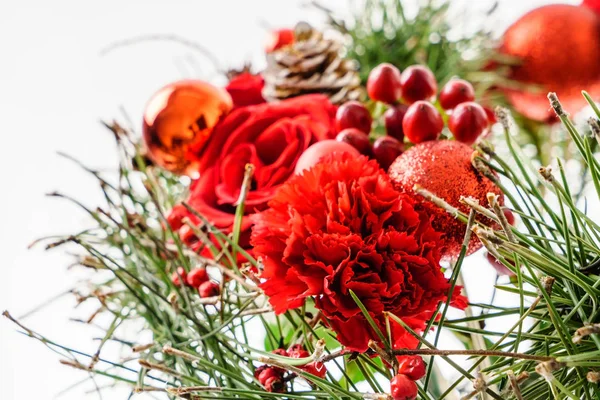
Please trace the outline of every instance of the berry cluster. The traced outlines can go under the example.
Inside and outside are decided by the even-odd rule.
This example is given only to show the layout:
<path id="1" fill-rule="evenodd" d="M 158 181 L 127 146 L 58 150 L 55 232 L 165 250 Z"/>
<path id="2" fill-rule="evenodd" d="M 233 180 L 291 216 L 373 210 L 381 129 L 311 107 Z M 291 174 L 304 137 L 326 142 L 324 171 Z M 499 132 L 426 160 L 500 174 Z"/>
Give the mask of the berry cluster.
<path id="1" fill-rule="evenodd" d="M 459 79 L 450 80 L 438 93 L 438 85 L 432 72 L 426 67 L 418 65 L 410 66 L 402 73 L 394 66 L 385 62 L 372 70 L 367 81 L 367 92 L 372 100 L 383 102 L 390 106 L 383 116 L 387 136 L 378 137 L 372 146 L 369 137 L 373 121 L 371 114 L 362 103 L 354 101 L 343 104 L 338 110 L 336 116 L 336 127 L 339 133 L 335 140 L 349 144 L 363 154 L 375 158 L 385 170 L 403 152 L 405 137 L 414 144 L 438 139 L 444 128 L 444 115 L 448 120 L 448 129 L 458 141 L 468 144 L 474 143 L 480 135 L 486 131 L 493 120 L 482 106 L 474 102 L 475 94 L 473 87 L 469 82 Z M 434 106 L 436 95 L 439 107 Z"/>
<path id="2" fill-rule="evenodd" d="M 267 365 L 262 365 L 256 369 L 254 376 L 265 389 L 267 392 L 283 392 L 285 388 L 285 382 L 284 375 L 286 371 L 281 368 Z M 310 353 L 300 344 L 296 344 L 286 350 L 282 348 L 277 349 L 271 352 L 280 356 L 294 358 L 306 358 L 310 357 Z M 324 378 L 326 374 L 327 370 L 323 363 L 314 361 L 297 367 L 310 374 L 320 378 Z"/>
<path id="3" fill-rule="evenodd" d="M 425 364 L 421 356 L 404 356 L 399 358 L 398 372 L 391 381 L 391 395 L 393 400 L 412 400 L 416 399 L 418 392 L 417 384 L 415 382 L 423 377 L 426 372 Z"/>
<path id="4" fill-rule="evenodd" d="M 178 267 L 176 271 L 172 273 L 171 278 L 172 283 L 176 286 L 181 286 L 181 279 L 188 286 L 198 290 L 200 296 L 204 298 L 218 296 L 220 293 L 220 288 L 218 283 L 210 280 L 205 268 L 194 268 L 189 273 L 182 267 Z"/>

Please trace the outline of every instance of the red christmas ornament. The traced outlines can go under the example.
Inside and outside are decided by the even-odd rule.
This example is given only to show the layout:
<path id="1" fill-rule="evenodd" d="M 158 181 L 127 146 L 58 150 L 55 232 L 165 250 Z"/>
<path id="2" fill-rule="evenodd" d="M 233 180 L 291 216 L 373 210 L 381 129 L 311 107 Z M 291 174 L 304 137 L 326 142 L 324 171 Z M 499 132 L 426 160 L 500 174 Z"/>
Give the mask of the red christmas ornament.
<path id="1" fill-rule="evenodd" d="M 336 113 L 336 127 L 338 132 L 348 128 L 355 128 L 367 134 L 371 132 L 372 118 L 370 113 L 363 104 L 357 101 L 349 101 L 339 107 Z"/>
<path id="2" fill-rule="evenodd" d="M 188 273 L 186 281 L 188 285 L 194 288 L 199 288 L 202 283 L 206 282 L 209 278 L 207 273 L 204 268 L 195 268 Z"/>
<path id="3" fill-rule="evenodd" d="M 488 128 L 489 124 L 488 117 L 484 109 L 479 104 L 472 102 L 466 102 L 458 105 L 453 111 L 448 121 L 448 127 L 458 141 L 467 144 L 473 144 L 481 134 Z"/>
<path id="4" fill-rule="evenodd" d="M 358 150 L 351 145 L 347 143 L 334 140 L 323 140 L 312 145 L 302 153 L 297 162 L 295 169 L 295 173 L 297 174 L 309 169 L 318 164 L 321 159 L 327 155 L 333 153 L 348 153 L 354 156 L 359 156 L 360 154 Z"/>
<path id="5" fill-rule="evenodd" d="M 401 77 L 402 97 L 404 101 L 410 104 L 420 100 L 430 100 L 435 97 L 438 88 L 436 78 L 430 69 L 424 66 L 418 65 L 413 65 L 403 71 Z"/>
<path id="6" fill-rule="evenodd" d="M 416 399 L 418 392 L 418 388 L 415 382 L 407 376 L 403 374 L 399 373 L 391 380 L 391 395 L 393 400 L 412 400 Z"/>
<path id="7" fill-rule="evenodd" d="M 452 79 L 443 87 L 439 95 L 440 104 L 444 110 L 449 110 L 453 109 L 460 104 L 466 102 L 474 101 L 475 97 L 475 92 L 471 83 L 461 79 Z"/>
<path id="8" fill-rule="evenodd" d="M 285 46 L 290 45 L 295 42 L 295 37 L 294 30 L 287 28 L 282 29 L 274 30 L 270 32 L 265 45 L 265 52 L 269 53 L 279 49 L 280 48 Z"/>
<path id="9" fill-rule="evenodd" d="M 366 87 L 368 95 L 372 100 L 384 102 L 390 104 L 394 104 L 400 99 L 402 94 L 401 79 L 401 73 L 394 65 L 387 63 L 382 63 L 375 67 L 369 74 Z"/>
<path id="10" fill-rule="evenodd" d="M 452 206 L 468 214 L 469 208 L 459 202 L 461 196 L 469 196 L 479 200 L 480 204 L 487 204 L 487 193 L 491 192 L 498 195 L 502 194 L 499 188 L 487 178 L 481 175 L 471 164 L 471 157 L 473 150 L 467 145 L 454 141 L 443 140 L 441 141 L 431 141 L 417 145 L 403 153 L 390 167 L 388 173 L 397 188 L 409 194 L 433 217 L 432 224 L 435 229 L 444 233 L 444 243 L 443 258 L 451 258 L 457 256 L 460 251 L 466 228 L 465 224 L 456 219 L 444 210 L 435 205 L 413 191 L 413 186 L 417 184 L 443 199 Z M 481 247 L 481 242 L 472 234 L 467 254 L 472 253 Z M 481 218 L 481 222 L 488 225 L 493 225 L 492 221 Z M 503 202 L 502 196 L 499 202 Z"/>
<path id="11" fill-rule="evenodd" d="M 403 130 L 405 135 L 412 143 L 416 144 L 432 140 L 436 140 L 442 132 L 444 125 L 443 119 L 438 111 L 431 103 L 424 101 L 417 101 L 409 107 L 403 120 Z"/>
<path id="12" fill-rule="evenodd" d="M 382 136 L 377 139 L 374 143 L 373 148 L 373 153 L 376 159 L 379 164 L 383 169 L 387 170 L 394 161 L 404 150 L 404 145 L 396 139 L 390 136 Z"/>
<path id="13" fill-rule="evenodd" d="M 372 153 L 371 144 L 369 138 L 367 134 L 355 128 L 349 128 L 342 131 L 336 136 L 336 140 L 342 142 L 349 144 L 358 150 L 361 154 L 365 155 L 369 155 Z"/>
<path id="14" fill-rule="evenodd" d="M 198 165 L 198 159 L 212 133 L 214 126 L 233 108 L 231 96 L 224 90 L 202 81 L 194 80 L 186 80 L 173 83 L 161 89 L 152 96 L 145 109 L 143 121 L 143 137 L 150 158 L 158 165 L 165 169 L 178 174 L 196 174 Z"/>
<path id="15" fill-rule="evenodd" d="M 185 283 L 187 279 L 187 274 L 186 270 L 182 267 L 178 267 L 176 272 L 173 272 L 171 276 L 171 280 L 174 285 L 179 287 L 180 285 L 181 287 L 181 278 Z"/>
<path id="16" fill-rule="evenodd" d="M 522 84 L 520 89 L 504 89 L 508 99 L 519 112 L 532 119 L 543 121 L 553 120 L 554 116 L 546 96 L 549 91 L 556 92 L 565 109 L 571 113 L 576 113 L 587 104 L 580 92 L 585 89 L 594 97 L 600 96 L 600 17 L 593 11 L 586 7 L 561 4 L 540 7 L 526 14 L 507 29 L 499 50 L 506 55 L 513 56 L 520 60 L 519 64 L 511 68 L 509 77 L 524 84 L 537 85 L 539 90 L 534 91 Z"/>
<path id="17" fill-rule="evenodd" d="M 401 104 L 394 106 L 389 108 L 384 114 L 384 119 L 386 130 L 387 135 L 395 138 L 402 143 L 404 140 L 404 133 L 402 124 L 405 116 L 408 109 L 408 106 Z"/>
<path id="18" fill-rule="evenodd" d="M 220 293 L 220 289 L 219 285 L 215 282 L 211 281 L 205 281 L 200 285 L 198 289 L 200 296 L 200 297 L 204 298 L 218 296 Z"/>

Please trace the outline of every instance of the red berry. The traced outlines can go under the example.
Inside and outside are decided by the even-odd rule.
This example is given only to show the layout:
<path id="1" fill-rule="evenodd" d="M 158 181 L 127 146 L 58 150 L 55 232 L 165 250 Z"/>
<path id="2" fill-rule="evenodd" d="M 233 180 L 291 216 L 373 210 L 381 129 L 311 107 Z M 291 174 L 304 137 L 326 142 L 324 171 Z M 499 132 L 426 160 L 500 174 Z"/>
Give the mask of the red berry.
<path id="1" fill-rule="evenodd" d="M 284 388 L 283 377 L 284 371 L 280 368 L 264 365 L 262 365 L 255 370 L 254 375 L 259 382 L 267 391 L 272 392 L 282 392 Z"/>
<path id="2" fill-rule="evenodd" d="M 327 370 L 324 364 L 320 362 L 311 362 L 311 363 L 304 365 L 306 366 L 298 367 L 307 372 L 320 378 L 324 378 L 327 372 Z"/>
<path id="3" fill-rule="evenodd" d="M 412 65 L 402 72 L 401 79 L 402 98 L 410 104 L 422 100 L 429 100 L 435 97 L 438 88 L 436 78 L 430 69 L 424 66 L 418 65 Z"/>
<path id="4" fill-rule="evenodd" d="M 486 257 L 491 266 L 495 269 L 499 276 L 500 275 L 506 275 L 511 276 L 515 274 L 501 262 L 497 260 L 495 256 L 488 252 L 486 252 Z"/>
<path id="5" fill-rule="evenodd" d="M 358 150 L 362 154 L 367 155 L 371 155 L 371 144 L 368 135 L 362 131 L 355 128 L 349 128 L 343 130 L 336 136 L 336 140 L 342 142 L 349 144 Z"/>
<path id="6" fill-rule="evenodd" d="M 397 102 L 401 97 L 402 93 L 401 78 L 401 73 L 396 67 L 388 63 L 382 63 L 375 67 L 370 73 L 367 82 L 367 93 L 372 100 L 384 102 L 390 104 Z"/>
<path id="7" fill-rule="evenodd" d="M 278 355 L 282 356 L 287 357 L 289 356 L 287 351 L 286 350 L 282 348 L 279 348 L 274 350 L 273 349 L 272 353 Z"/>
<path id="8" fill-rule="evenodd" d="M 488 123 L 491 125 L 495 124 L 498 121 L 494 111 L 489 107 L 483 106 L 483 108 L 486 114 L 488 119 Z"/>
<path id="9" fill-rule="evenodd" d="M 297 344 L 292 346 L 288 349 L 288 353 L 289 357 L 296 358 L 306 358 L 310 356 L 310 353 L 306 350 L 305 350 L 303 346 L 299 344 Z"/>
<path id="10" fill-rule="evenodd" d="M 422 378 L 426 373 L 426 367 L 422 357 L 417 355 L 413 356 L 403 356 L 398 358 L 399 364 L 398 368 L 398 372 L 407 376 L 412 380 L 416 381 Z"/>
<path id="11" fill-rule="evenodd" d="M 172 283 L 176 286 L 181 286 L 181 282 L 180 277 L 185 282 L 186 282 L 187 274 L 186 270 L 182 267 L 178 267 L 176 272 L 172 272 L 171 279 Z"/>
<path id="12" fill-rule="evenodd" d="M 198 289 L 200 296 L 200 297 L 204 298 L 218 296 L 220 293 L 220 289 L 219 285 L 215 282 L 210 281 L 206 281 L 201 284 Z"/>
<path id="13" fill-rule="evenodd" d="M 267 41 L 265 45 L 265 52 L 269 53 L 279 49 L 280 48 L 294 43 L 295 39 L 294 30 L 285 28 L 283 29 L 274 30 L 269 33 Z"/>
<path id="14" fill-rule="evenodd" d="M 418 389 L 416 383 L 407 376 L 403 374 L 397 374 L 391 381 L 391 395 L 394 400 L 412 400 L 416 399 L 418 393 Z"/>
<path id="15" fill-rule="evenodd" d="M 437 139 L 443 130 L 444 124 L 442 117 L 438 111 L 431 103 L 424 101 L 417 101 L 410 106 L 407 111 L 403 121 L 403 130 L 405 135 L 412 143 L 416 144 Z"/>
<path id="16" fill-rule="evenodd" d="M 466 102 L 458 105 L 453 111 L 448 121 L 448 127 L 458 141 L 467 144 L 473 144 L 477 139 L 488 127 L 488 118 L 483 107 L 476 103 L 472 102 Z"/>
<path id="17" fill-rule="evenodd" d="M 516 220 L 514 214 L 510 209 L 506 208 L 504 208 L 503 211 L 505 217 L 510 225 L 515 226 Z"/>
<path id="18" fill-rule="evenodd" d="M 188 273 L 186 281 L 188 285 L 194 288 L 199 288 L 202 283 L 206 282 L 209 278 L 207 273 L 205 269 L 203 268 L 195 268 Z"/>
<path id="19" fill-rule="evenodd" d="M 384 114 L 384 118 L 387 136 L 388 135 L 395 138 L 401 142 L 405 141 L 404 140 L 404 133 L 402 124 L 406 113 L 408 109 L 408 106 L 401 104 L 394 106 L 389 108 Z"/>
<path id="20" fill-rule="evenodd" d="M 264 384 L 265 390 L 269 392 L 279 393 L 283 392 L 285 387 L 284 384 L 282 377 L 276 377 L 274 376 L 267 379 Z"/>
<path id="21" fill-rule="evenodd" d="M 452 79 L 443 87 L 439 95 L 440 104 L 444 110 L 449 110 L 453 109 L 460 104 L 466 102 L 474 101 L 475 97 L 475 92 L 473 86 L 467 81 L 460 79 Z"/>
<path id="22" fill-rule="evenodd" d="M 336 127 L 338 132 L 348 128 L 355 128 L 367 134 L 369 134 L 371 130 L 372 120 L 371 114 L 363 104 L 357 101 L 349 101 L 339 107 L 336 113 Z"/>
<path id="23" fill-rule="evenodd" d="M 403 144 L 396 139 L 390 136 L 382 136 L 377 139 L 374 143 L 373 148 L 373 153 L 375 158 L 383 169 L 387 170 L 397 157 L 403 152 L 404 148 Z"/>

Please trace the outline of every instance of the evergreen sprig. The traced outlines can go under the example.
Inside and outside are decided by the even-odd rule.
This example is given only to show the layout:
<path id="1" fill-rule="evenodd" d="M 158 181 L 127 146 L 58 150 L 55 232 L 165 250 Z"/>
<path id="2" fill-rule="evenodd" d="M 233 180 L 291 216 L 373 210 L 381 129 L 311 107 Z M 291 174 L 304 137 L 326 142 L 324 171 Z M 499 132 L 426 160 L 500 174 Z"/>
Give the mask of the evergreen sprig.
<path id="1" fill-rule="evenodd" d="M 478 204 L 467 197 L 463 201 L 471 207 L 471 215 L 458 215 L 467 225 L 467 235 L 476 234 L 488 250 L 516 275 L 512 281 L 496 285 L 496 290 L 514 294 L 519 300 L 519 306 L 471 303 L 469 315 L 449 318 L 446 304 L 442 304 L 427 326 L 438 328 L 432 336 L 422 336 L 411 330 L 398 316 L 389 314 L 387 320 L 401 324 L 420 341 L 417 350 L 392 350 L 388 332 L 377 331 L 384 346 L 373 344 L 367 354 L 346 353 L 324 324 L 313 304 L 275 316 L 257 284 L 252 269 L 262 267 L 237 244 L 238 232 L 226 236 L 199 214 L 200 225 L 185 221 L 213 254 L 210 260 L 187 248 L 166 221 L 165 214 L 186 190 L 180 179 L 146 164 L 133 138 L 117 125 L 108 125 L 116 136 L 121 162 L 116 178 L 85 168 L 97 180 L 106 200 L 101 208 L 90 208 L 72 199 L 94 219 L 95 227 L 66 237 L 47 239 L 48 249 L 69 243 L 82 251 L 81 265 L 100 271 L 86 292 L 80 291 L 80 301 L 97 302 L 111 321 L 98 347 L 88 352 L 72 349 L 27 328 L 22 322 L 5 313 L 25 333 L 61 355 L 63 364 L 131 386 L 132 393 L 147 392 L 185 399 L 387 399 L 387 382 L 393 376 L 395 354 L 420 354 L 430 362 L 426 378 L 419 383 L 419 397 L 427 400 L 454 398 L 459 391 L 467 398 L 478 396 L 490 399 L 599 399 L 598 380 L 600 365 L 600 225 L 581 209 L 562 162 L 555 173 L 546 167 L 535 168 L 515 142 L 516 129 L 505 109 L 497 112 L 504 129 L 504 140 L 511 156 L 501 158 L 489 143 L 478 144 L 472 165 L 498 182 L 511 208 L 522 219 L 518 230 L 508 225 L 494 195 L 489 197 L 489 204 Z M 600 199 L 600 164 L 591 151 L 598 138 L 600 111 L 594 107 L 597 117 L 590 121 L 595 137 L 579 134 L 553 94 L 550 101 L 587 166 L 589 186 Z M 201 299 L 192 288 L 174 285 L 170 276 L 179 266 L 189 270 L 198 264 L 206 267 L 213 278 L 221 282 L 221 296 Z M 287 369 L 285 393 L 267 393 L 254 377 L 254 370 L 263 363 Z M 296 359 L 274 355 L 269 350 L 301 342 L 312 353 L 307 359 Z M 325 378 L 318 378 L 297 367 L 309 361 L 325 361 L 329 371 Z M 463 350 L 440 349 L 439 333 L 456 335 L 466 344 Z M 125 358 L 119 361 L 104 358 L 103 345 L 110 341 L 122 344 Z M 492 331 L 484 325 L 491 318 L 511 316 L 514 324 L 502 332 Z M 466 245 L 452 267 L 451 286 L 459 284 Z M 460 376 L 450 383 L 435 363 L 444 359 Z M 493 230 L 474 221 L 478 213 L 498 222 L 502 229 Z M 120 327 L 140 325 L 142 331 L 125 338 Z M 250 259 L 249 265 L 238 269 L 236 254 L 241 252 Z M 424 197 L 446 207 L 435 194 L 416 188 Z M 244 204 L 244 189 L 234 224 L 239 227 Z M 150 331 L 152 342 L 138 343 L 139 333 Z M 456 355 L 471 356 L 465 368 L 455 360 Z M 355 299 L 368 321 L 373 322 L 365 306 Z M 253 168 L 246 169 L 248 181 Z"/>

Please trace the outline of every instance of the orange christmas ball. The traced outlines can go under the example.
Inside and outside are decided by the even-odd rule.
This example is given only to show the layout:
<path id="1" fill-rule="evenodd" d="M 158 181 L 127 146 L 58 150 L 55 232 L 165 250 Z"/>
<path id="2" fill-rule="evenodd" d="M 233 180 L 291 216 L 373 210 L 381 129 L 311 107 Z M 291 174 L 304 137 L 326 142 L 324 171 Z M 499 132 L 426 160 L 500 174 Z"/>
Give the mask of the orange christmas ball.
<path id="1" fill-rule="evenodd" d="M 469 196 L 479 200 L 480 204 L 487 205 L 487 193 L 491 192 L 501 196 L 501 191 L 496 185 L 477 171 L 471 164 L 471 157 L 473 150 L 470 146 L 456 141 L 443 140 L 439 141 L 430 141 L 418 144 L 399 156 L 390 167 L 388 173 L 396 188 L 412 196 L 419 206 L 424 208 L 431 217 L 433 227 L 444 234 L 444 247 L 441 252 L 446 260 L 459 254 L 466 230 L 466 225 L 445 211 L 414 192 L 413 188 L 416 183 L 466 214 L 470 213 L 469 208 L 459 202 L 461 196 Z M 472 253 L 482 246 L 476 236 L 472 235 L 468 249 L 468 254 Z M 481 218 L 482 223 L 490 225 L 492 221 Z M 503 195 L 499 200 L 503 204 Z"/>
<path id="2" fill-rule="evenodd" d="M 510 78 L 527 85 L 535 85 L 538 89 L 534 91 L 529 87 L 506 89 L 506 95 L 517 111 L 532 119 L 543 121 L 550 121 L 555 117 L 546 96 L 549 91 L 556 92 L 566 110 L 574 114 L 587 104 L 581 94 L 581 90 L 587 90 L 594 97 L 600 94 L 600 17 L 588 7 L 558 4 L 540 7 L 524 15 L 506 30 L 500 49 L 501 53 L 515 57 L 520 61 L 518 65 L 511 67 Z"/>
<path id="3" fill-rule="evenodd" d="M 233 106 L 230 95 L 224 90 L 202 81 L 196 80 L 184 80 L 167 85 L 152 96 L 145 109 L 143 120 L 143 136 L 148 153 L 153 162 L 161 167 L 174 173 L 193 175 L 196 171 L 199 157 L 208 140 L 215 126 L 223 116 L 230 112 Z"/>

